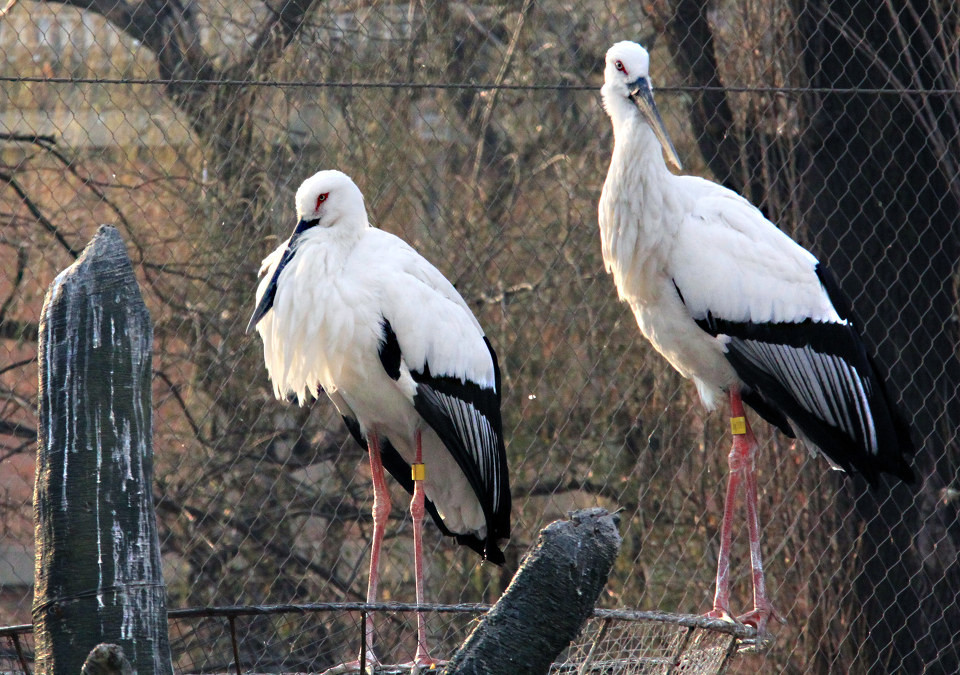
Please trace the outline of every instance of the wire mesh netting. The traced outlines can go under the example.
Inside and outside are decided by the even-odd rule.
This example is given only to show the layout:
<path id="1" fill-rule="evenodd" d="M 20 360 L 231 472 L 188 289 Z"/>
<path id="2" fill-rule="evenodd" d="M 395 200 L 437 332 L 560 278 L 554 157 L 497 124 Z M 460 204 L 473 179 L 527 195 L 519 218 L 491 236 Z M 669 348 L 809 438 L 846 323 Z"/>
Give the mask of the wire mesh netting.
<path id="1" fill-rule="evenodd" d="M 415 644 L 414 611 L 417 606 L 400 603 L 315 603 L 307 605 L 283 605 L 175 610 L 170 611 L 170 632 L 175 672 L 291 672 L 291 666 L 306 672 L 319 672 L 354 659 L 362 634 L 364 612 L 373 611 L 381 624 L 375 639 L 393 658 L 377 667 L 381 675 L 408 673 L 415 652 L 406 645 Z M 752 628 L 697 616 L 618 610 L 597 610 L 577 638 L 551 666 L 554 673 L 595 673 L 645 675 L 682 673 L 702 675 L 725 672 L 737 653 L 756 647 L 756 633 Z M 490 608 L 485 605 L 434 605 L 428 609 L 434 642 L 441 652 L 451 654 L 471 630 L 471 622 Z M 35 654 L 30 626 L 0 627 L 0 664 L 5 672 L 28 673 Z"/>
<path id="2" fill-rule="evenodd" d="M 405 238 L 449 278 L 474 310 L 500 357 L 515 524 L 504 567 L 491 566 L 427 528 L 428 602 L 494 603 L 543 526 L 573 508 L 598 505 L 621 510 L 623 546 L 600 606 L 697 614 L 711 608 L 729 445 L 724 411 L 705 412 L 695 391 L 645 342 L 602 265 L 596 207 L 614 139 L 598 97 L 604 53 L 618 39 L 637 39 L 649 47 L 655 95 L 686 171 L 737 189 L 830 266 L 845 292 L 920 448 L 913 463 L 922 479 L 913 487 L 843 478 L 804 448 L 758 421 L 760 517 L 768 586 L 786 624 L 773 627 L 773 647 L 725 664 L 734 672 L 957 672 L 960 614 L 956 267 L 960 22 L 954 3 L 923 1 L 728 0 L 429 2 L 102 1 L 63 3 L 12 0 L 0 14 L 0 511 L 0 625 L 30 622 L 33 566 L 31 493 L 37 430 L 37 337 L 42 296 L 57 272 L 73 261 L 101 223 L 114 223 L 124 236 L 155 325 L 154 406 L 155 494 L 170 608 L 363 601 L 372 528 L 370 476 L 364 457 L 327 400 L 301 406 L 274 399 L 256 337 L 246 336 L 260 260 L 293 230 L 293 191 L 319 168 L 341 168 L 361 186 L 373 224 Z M 245 669 L 307 671 L 356 653 L 358 613 L 243 617 L 233 626 Z M 381 600 L 413 601 L 411 525 L 404 494 L 396 485 L 384 552 Z M 214 671 L 232 663 L 231 653 L 208 654 L 202 647 L 226 640 L 223 620 L 173 620 L 170 638 L 184 672 Z M 378 616 L 380 640 L 403 661 L 415 645 L 409 615 Z M 737 532 L 733 560 L 733 609 L 749 610 L 751 583 L 745 532 Z M 434 614 L 429 632 L 448 651 L 464 639 L 473 616 Z M 638 647 L 625 637 L 597 661 L 627 659 Z M 581 663 L 602 629 L 602 616 L 580 638 Z M 666 655 L 686 636 L 648 634 Z M 726 654 L 722 637 L 703 634 L 704 652 Z M 604 641 L 620 640 L 621 624 L 609 624 Z M 4 670 L 21 659 L 3 645 Z"/>

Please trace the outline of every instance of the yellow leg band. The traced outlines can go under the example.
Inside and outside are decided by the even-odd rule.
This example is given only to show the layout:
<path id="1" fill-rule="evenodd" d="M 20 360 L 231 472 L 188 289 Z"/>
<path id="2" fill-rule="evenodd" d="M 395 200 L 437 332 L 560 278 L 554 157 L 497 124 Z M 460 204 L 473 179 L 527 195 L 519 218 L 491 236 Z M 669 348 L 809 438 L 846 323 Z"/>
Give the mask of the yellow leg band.
<path id="1" fill-rule="evenodd" d="M 412 480 L 417 481 L 421 481 L 425 480 L 425 464 L 411 464 L 411 472 Z"/>
<path id="2" fill-rule="evenodd" d="M 746 435 L 746 422 L 745 417 L 731 417 L 731 430 L 733 434 L 738 435 Z"/>

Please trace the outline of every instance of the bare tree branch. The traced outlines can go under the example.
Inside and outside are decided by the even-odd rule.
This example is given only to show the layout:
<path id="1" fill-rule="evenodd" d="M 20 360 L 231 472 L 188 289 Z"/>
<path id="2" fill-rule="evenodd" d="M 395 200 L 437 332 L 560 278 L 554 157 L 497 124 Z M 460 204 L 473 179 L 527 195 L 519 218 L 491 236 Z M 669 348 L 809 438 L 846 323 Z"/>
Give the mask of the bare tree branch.
<path id="1" fill-rule="evenodd" d="M 39 334 L 38 324 L 24 321 L 6 319 L 0 322 L 0 339 L 30 342 L 34 343 L 37 342 Z"/>
<path id="2" fill-rule="evenodd" d="M 13 176 L 5 173 L 0 173 L 0 181 L 6 182 L 20 198 L 26 207 L 37 220 L 63 247 L 75 260 L 79 256 L 80 251 L 72 246 L 66 239 L 56 226 L 49 219 L 44 216 L 39 207 L 28 195 L 19 183 L 15 180 Z"/>
<path id="3" fill-rule="evenodd" d="M 261 73 L 268 69 L 280 58 L 283 52 L 301 30 L 307 17 L 317 0 L 278 0 L 267 5 L 272 15 L 263 25 L 248 51 L 236 66 L 230 70 L 235 76 L 249 71 Z"/>
<path id="4" fill-rule="evenodd" d="M 10 295 L 3 302 L 0 306 L 0 325 L 4 322 L 8 311 L 14 300 L 23 280 L 28 258 L 27 252 L 25 247 L 21 245 L 17 247 L 17 257 L 16 270 L 13 276 Z"/>
<path id="5" fill-rule="evenodd" d="M 264 538 L 250 522 L 240 517 L 201 511 L 193 507 L 173 503 L 170 499 L 162 499 L 157 502 L 156 509 L 158 513 L 163 512 L 174 514 L 184 511 L 189 513 L 191 520 L 198 522 L 211 520 L 224 527 L 232 529 L 261 546 L 277 559 L 294 563 L 328 581 L 343 599 L 362 600 L 366 597 L 352 588 L 350 584 L 339 578 L 333 570 L 321 565 L 308 556 L 298 553 L 291 548 L 280 543 L 274 537 Z"/>
<path id="6" fill-rule="evenodd" d="M 0 435 L 26 439 L 28 442 L 35 442 L 37 438 L 37 431 L 35 428 L 27 427 L 21 424 L 0 418 Z"/>
<path id="7" fill-rule="evenodd" d="M 55 136 L 49 135 L 42 135 L 0 132 L 0 140 L 4 141 L 13 142 L 46 143 L 52 144 L 56 142 Z M 3 9 L 0 13 L 0 19 L 3 15 Z"/>

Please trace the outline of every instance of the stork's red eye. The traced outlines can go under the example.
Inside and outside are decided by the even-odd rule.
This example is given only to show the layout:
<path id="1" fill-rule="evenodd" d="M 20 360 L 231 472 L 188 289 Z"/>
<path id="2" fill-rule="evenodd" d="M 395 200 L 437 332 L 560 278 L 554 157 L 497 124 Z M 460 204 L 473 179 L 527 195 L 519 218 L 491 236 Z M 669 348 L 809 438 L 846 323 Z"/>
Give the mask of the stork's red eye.
<path id="1" fill-rule="evenodd" d="M 618 60 L 615 62 L 615 66 L 617 70 L 626 74 L 626 69 L 623 64 L 622 61 Z"/>
<path id="2" fill-rule="evenodd" d="M 329 193 L 323 193 L 318 196 L 316 206 L 316 208 L 318 211 L 321 205 L 328 197 Z"/>

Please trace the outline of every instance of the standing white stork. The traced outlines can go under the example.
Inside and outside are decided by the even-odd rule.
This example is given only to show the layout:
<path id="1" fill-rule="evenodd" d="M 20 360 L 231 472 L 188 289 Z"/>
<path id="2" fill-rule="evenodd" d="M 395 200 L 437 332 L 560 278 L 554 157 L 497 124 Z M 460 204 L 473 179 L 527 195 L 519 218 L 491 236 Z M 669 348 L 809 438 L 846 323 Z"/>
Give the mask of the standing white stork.
<path id="1" fill-rule="evenodd" d="M 704 179 L 670 173 L 660 149 L 678 170 L 681 165 L 656 108 L 649 79 L 649 55 L 639 44 L 623 41 L 607 50 L 602 100 L 614 128 L 614 150 L 599 204 L 599 221 L 605 267 L 613 275 L 620 297 L 631 306 L 643 334 L 677 371 L 694 382 L 705 406 L 712 410 L 724 394 L 730 398 L 733 448 L 729 456 L 730 473 L 723 517 L 714 604 L 709 616 L 729 619 L 729 559 L 734 500 L 739 483 L 744 483 L 754 589 L 753 610 L 739 618 L 764 632 L 771 616 L 777 617 L 765 589 L 760 550 L 755 467 L 756 441 L 744 414 L 743 402 L 790 437 L 796 433 L 822 452 L 835 467 L 862 473 L 873 485 L 882 471 L 911 482 L 914 475 L 905 458 L 914 451 L 907 426 L 895 409 L 879 374 L 865 350 L 847 303 L 825 267 L 736 193 Z"/>
<path id="2" fill-rule="evenodd" d="M 368 451 L 374 489 L 373 516 L 374 523 L 367 602 L 376 602 L 380 548 L 391 503 L 384 476 L 385 467 L 411 495 L 417 604 L 424 603 L 421 535 L 424 512 L 429 512 L 441 531 L 498 565 L 504 561 L 500 543 L 509 537 L 511 504 L 500 411 L 501 387 L 497 357 L 477 320 L 451 283 L 433 266 L 400 238 L 370 226 L 361 192 L 348 175 L 328 169 L 305 180 L 296 193 L 297 224 L 290 238 L 263 261 L 257 304 L 246 331 L 256 327 L 263 341 L 265 362 L 277 398 L 295 394 L 301 404 L 323 390 L 333 402 L 356 441 Z M 424 618 L 418 611 L 418 642 L 414 662 L 418 667 L 437 664 L 427 651 Z M 368 663 L 378 663 L 373 651 L 373 620 L 368 615 L 364 636 Z"/>

